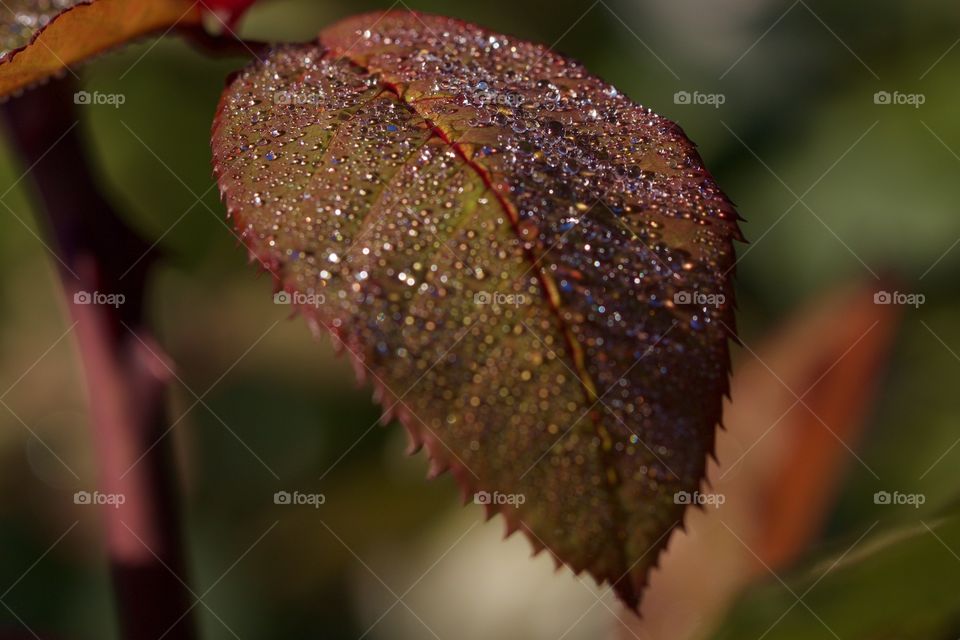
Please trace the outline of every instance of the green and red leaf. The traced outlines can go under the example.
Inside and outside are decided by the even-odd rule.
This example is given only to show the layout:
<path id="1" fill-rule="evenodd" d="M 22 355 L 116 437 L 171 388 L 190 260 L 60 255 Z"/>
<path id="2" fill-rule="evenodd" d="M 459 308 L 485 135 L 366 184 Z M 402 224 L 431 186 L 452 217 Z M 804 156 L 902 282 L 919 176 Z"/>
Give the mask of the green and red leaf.
<path id="1" fill-rule="evenodd" d="M 274 275 L 313 325 L 334 335 L 377 390 L 378 399 L 408 428 L 415 448 L 425 444 L 435 472 L 450 469 L 468 496 L 489 494 L 488 511 L 503 513 L 510 531 L 522 528 L 537 549 L 547 548 L 562 563 L 612 584 L 625 603 L 635 608 L 649 571 L 687 507 L 680 496 L 699 490 L 728 387 L 728 339 L 733 335 L 733 242 L 740 238 L 735 212 L 678 126 L 633 102 L 574 62 L 536 45 L 454 20 L 400 11 L 351 18 L 322 32 L 317 43 L 280 47 L 233 78 L 223 97 L 213 130 L 214 166 L 229 212 L 252 252 Z"/>

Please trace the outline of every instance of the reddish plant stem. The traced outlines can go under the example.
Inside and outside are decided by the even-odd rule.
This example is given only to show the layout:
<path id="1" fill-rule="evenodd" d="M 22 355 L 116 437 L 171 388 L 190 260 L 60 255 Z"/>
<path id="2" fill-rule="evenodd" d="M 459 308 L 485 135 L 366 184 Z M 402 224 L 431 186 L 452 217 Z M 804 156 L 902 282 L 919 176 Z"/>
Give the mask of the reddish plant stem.
<path id="1" fill-rule="evenodd" d="M 191 592 L 187 586 L 176 497 L 172 453 L 165 435 L 168 425 L 166 402 L 170 373 L 143 315 L 144 291 L 155 257 L 148 244 L 126 225 L 101 194 L 86 160 L 73 98 L 75 86 L 67 80 L 55 80 L 3 105 L 3 115 L 12 141 L 19 152 L 38 196 L 49 243 L 55 255 L 85 377 L 102 492 L 122 495 L 125 500 L 119 508 L 101 507 L 122 638 L 132 640 L 195 640 Z M 110 301 L 123 304 L 89 304 L 94 292 L 115 296 Z"/>

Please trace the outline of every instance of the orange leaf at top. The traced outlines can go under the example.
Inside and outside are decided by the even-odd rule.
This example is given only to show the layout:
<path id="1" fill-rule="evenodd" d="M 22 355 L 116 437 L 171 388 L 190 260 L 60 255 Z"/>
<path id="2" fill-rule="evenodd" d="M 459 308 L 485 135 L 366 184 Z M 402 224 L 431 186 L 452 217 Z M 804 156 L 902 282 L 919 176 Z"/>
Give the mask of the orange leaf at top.
<path id="1" fill-rule="evenodd" d="M 136 38 L 177 25 L 194 25 L 200 22 L 200 5 L 188 0 L 12 0 L 0 8 L 0 97 L 19 91 L 63 71 L 75 63 Z"/>
<path id="2" fill-rule="evenodd" d="M 626 604 L 635 607 L 647 575 L 701 481 L 728 383 L 728 339 L 733 326 L 733 241 L 739 237 L 735 212 L 678 126 L 633 102 L 577 64 L 539 46 L 454 20 L 402 11 L 351 18 L 323 32 L 316 44 L 282 47 L 236 76 L 223 95 L 213 134 L 214 165 L 228 209 L 247 242 L 313 324 L 335 335 L 411 434 L 414 445 L 425 444 L 436 471 L 450 468 L 468 496 L 472 494 L 564 564 L 612 584 Z"/>

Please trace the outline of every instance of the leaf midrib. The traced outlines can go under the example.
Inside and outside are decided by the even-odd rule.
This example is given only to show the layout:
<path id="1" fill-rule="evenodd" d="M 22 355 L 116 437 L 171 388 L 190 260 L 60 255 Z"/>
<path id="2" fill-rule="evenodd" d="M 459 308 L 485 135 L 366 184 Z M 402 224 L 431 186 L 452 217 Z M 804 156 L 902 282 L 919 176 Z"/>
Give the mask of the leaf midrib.
<path id="1" fill-rule="evenodd" d="M 370 68 L 368 64 L 353 57 L 347 52 L 341 52 L 337 56 L 347 59 L 371 76 L 376 75 L 384 88 L 394 94 L 400 104 L 404 105 L 424 121 L 436 135 L 449 145 L 465 164 L 473 170 L 496 199 L 510 221 L 524 256 L 530 263 L 540 283 L 549 308 L 568 347 L 576 376 L 585 395 L 585 402 L 596 437 L 600 440 L 601 466 L 605 473 L 603 480 L 618 529 L 614 534 L 617 542 L 616 552 L 620 556 L 621 566 L 628 566 L 625 543 L 620 535 L 627 522 L 625 507 L 618 492 L 621 482 L 616 466 L 611 462 L 609 455 L 612 451 L 609 432 L 600 422 L 598 414 L 594 410 L 599 402 L 596 386 L 586 367 L 583 348 L 561 313 L 560 298 L 555 282 L 540 265 L 542 256 L 537 256 L 526 244 L 519 232 L 519 216 L 515 206 L 496 188 L 487 169 L 469 157 L 457 140 L 450 139 L 446 132 L 436 123 L 418 110 L 415 102 L 407 100 L 400 86 L 383 78 L 381 73 Z M 609 577 L 612 584 L 628 591 L 620 594 L 630 600 L 636 599 L 628 571 L 626 575 Z M 333 48 L 326 49 L 333 54 Z"/>

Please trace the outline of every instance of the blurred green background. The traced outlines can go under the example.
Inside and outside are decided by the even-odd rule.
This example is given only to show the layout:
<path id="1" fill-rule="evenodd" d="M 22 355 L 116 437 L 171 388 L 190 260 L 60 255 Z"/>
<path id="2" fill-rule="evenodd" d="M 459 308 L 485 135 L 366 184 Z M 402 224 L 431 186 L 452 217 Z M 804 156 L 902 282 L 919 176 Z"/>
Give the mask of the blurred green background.
<path id="1" fill-rule="evenodd" d="M 809 601 L 840 638 L 956 638 L 960 633 L 960 527 L 950 519 L 938 534 L 949 548 L 908 531 L 958 511 L 960 412 L 960 336 L 958 183 L 960 154 L 960 4 L 943 0 L 869 3 L 670 0 L 436 2 L 409 2 L 411 8 L 454 16 L 526 39 L 554 45 L 646 106 L 678 122 L 698 145 L 707 165 L 746 218 L 738 284 L 740 324 L 747 345 L 766 333 L 802 301 L 840 282 L 896 273 L 903 291 L 924 293 L 926 304 L 907 311 L 892 362 L 859 453 L 883 480 L 882 486 L 860 465 L 851 465 L 824 537 L 808 554 L 812 564 L 844 547 L 840 542 L 875 521 L 889 538 L 868 562 L 823 581 Z M 501 524 L 478 525 L 480 509 L 461 507 L 451 478 L 426 483 L 424 456 L 406 458 L 401 428 L 370 428 L 380 415 L 367 390 L 357 388 L 348 364 L 270 301 L 271 283 L 246 266 L 245 252 L 227 228 L 210 171 L 209 130 L 225 76 L 245 60 L 211 59 L 172 36 L 101 56 L 78 70 L 87 91 L 125 94 L 126 104 L 85 106 L 82 123 L 108 194 L 147 238 L 160 238 L 170 258 L 156 279 L 149 303 L 162 339 L 186 385 L 206 398 L 179 421 L 172 433 L 179 455 L 191 567 L 196 589 L 216 614 L 197 608 L 206 638 L 430 638 L 429 628 L 445 638 L 559 638 L 593 638 L 613 635 L 609 613 L 600 606 L 576 621 L 595 599 L 565 573 L 554 575 L 546 558 L 528 561 L 525 541 L 500 542 Z M 26 179 L 4 198 L 18 216 L 0 209 L 0 391 L 16 384 L 3 400 L 24 423 L 0 406 L 0 593 L 16 580 L 75 522 L 80 523 L 1 599 L 0 627 L 16 629 L 18 616 L 34 629 L 83 640 L 117 636 L 96 511 L 73 505 L 73 492 L 97 486 L 81 380 L 67 322 L 51 260 L 34 234 L 38 233 Z M 242 34 L 260 40 L 305 40 L 338 18 L 389 4 L 338 0 L 277 0 L 252 8 Z M 741 596 L 719 636 L 725 638 L 758 638 L 796 599 L 773 577 Z M 797 606 L 765 637 L 814 639 L 835 637 L 802 606 Z M 927 495 L 920 510 L 883 508 L 864 498 L 885 486 Z M 273 492 L 283 489 L 324 492 L 323 509 L 284 509 L 273 504 Z M 1 144 L 0 191 L 26 170 Z M 877 91 L 924 95 L 923 106 L 875 104 Z M 677 91 L 724 95 L 722 106 L 676 104 Z M 193 405 L 194 395 L 178 385 L 170 414 L 177 419 Z M 810 582 L 801 570 L 784 579 L 799 595 Z M 429 574 L 403 597 L 418 614 L 399 604 L 377 620 L 428 568 Z M 879 622 L 893 615 L 903 624 L 878 635 Z M 432 568 L 434 561 L 466 532 L 466 538 Z"/>

